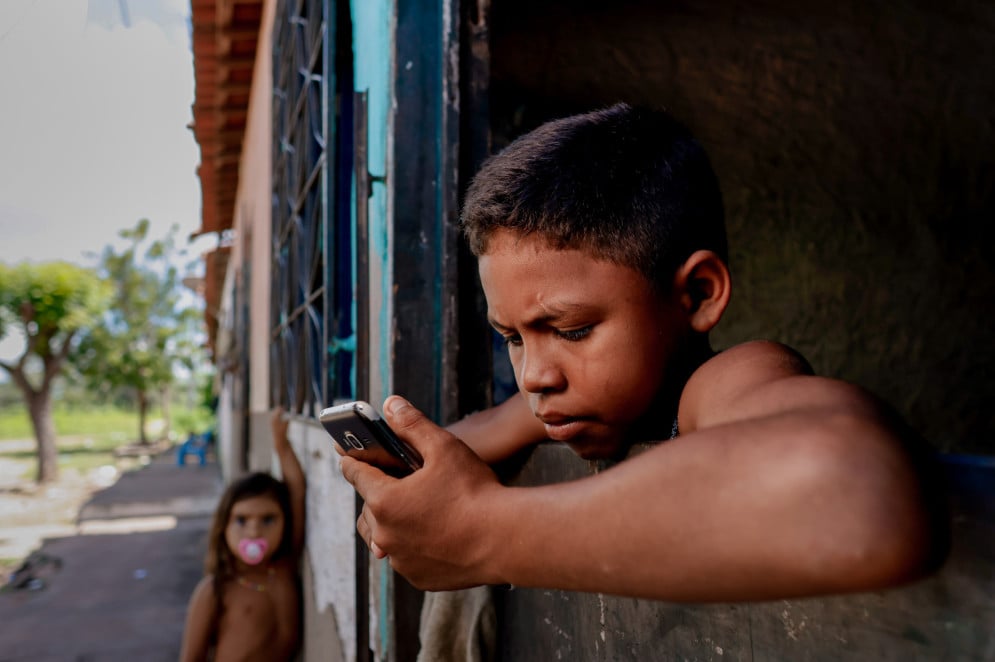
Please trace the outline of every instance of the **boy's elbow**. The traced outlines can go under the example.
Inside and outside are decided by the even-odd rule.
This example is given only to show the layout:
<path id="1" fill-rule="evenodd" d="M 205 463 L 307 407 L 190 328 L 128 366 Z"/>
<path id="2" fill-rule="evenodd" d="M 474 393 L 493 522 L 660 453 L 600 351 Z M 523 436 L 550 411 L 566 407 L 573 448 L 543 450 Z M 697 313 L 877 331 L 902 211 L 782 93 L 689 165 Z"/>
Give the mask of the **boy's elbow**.
<path id="1" fill-rule="evenodd" d="M 908 512 L 900 519 L 893 536 L 891 555 L 893 559 L 892 571 L 897 583 L 920 579 L 939 571 L 948 557 L 951 544 L 950 516 L 945 492 L 930 468 L 928 476 L 919 475 L 914 493 L 909 495 Z"/>
<path id="2" fill-rule="evenodd" d="M 862 584 L 852 587 L 857 590 L 889 588 L 920 580 L 938 571 L 946 560 L 950 548 L 949 527 L 946 521 L 924 508 L 905 513 L 878 527 L 877 532 L 869 532 L 861 543 L 859 557 L 862 561 L 855 569 L 854 577 Z"/>
<path id="3" fill-rule="evenodd" d="M 866 491 L 862 502 L 851 503 L 849 535 L 837 539 L 846 542 L 836 548 L 842 576 L 848 576 L 853 584 L 848 590 L 872 590 L 902 585 L 927 577 L 940 569 L 948 556 L 950 545 L 950 521 L 944 493 L 930 468 L 900 461 L 908 467 L 898 471 L 891 465 L 876 489 Z"/>

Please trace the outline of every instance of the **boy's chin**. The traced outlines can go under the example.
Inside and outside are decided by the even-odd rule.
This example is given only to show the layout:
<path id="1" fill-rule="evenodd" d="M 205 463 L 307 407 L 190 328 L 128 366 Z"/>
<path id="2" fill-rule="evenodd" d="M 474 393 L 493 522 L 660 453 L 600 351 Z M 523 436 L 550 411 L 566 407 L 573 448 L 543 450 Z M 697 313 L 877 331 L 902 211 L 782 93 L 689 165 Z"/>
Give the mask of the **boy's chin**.
<path id="1" fill-rule="evenodd" d="M 628 446 L 622 439 L 588 439 L 571 440 L 564 442 L 573 452 L 581 458 L 588 461 L 614 460 L 619 459 L 626 453 Z"/>

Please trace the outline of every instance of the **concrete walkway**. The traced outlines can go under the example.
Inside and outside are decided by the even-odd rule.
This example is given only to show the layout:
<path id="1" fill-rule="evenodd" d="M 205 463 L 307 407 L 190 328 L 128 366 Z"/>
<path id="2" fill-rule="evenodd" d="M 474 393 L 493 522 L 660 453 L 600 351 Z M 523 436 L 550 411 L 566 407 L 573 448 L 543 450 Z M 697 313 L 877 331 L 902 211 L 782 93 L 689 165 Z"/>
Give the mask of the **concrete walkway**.
<path id="1" fill-rule="evenodd" d="M 0 591 L 0 662 L 94 662 L 128 660 L 175 661 L 179 654 L 187 602 L 202 573 L 202 563 L 212 514 L 222 487 L 216 464 L 177 466 L 172 452 L 158 456 L 144 468 L 124 474 L 114 485 L 97 493 L 80 511 L 79 526 L 71 535 L 48 538 L 32 558 L 32 571 L 21 589 Z"/>

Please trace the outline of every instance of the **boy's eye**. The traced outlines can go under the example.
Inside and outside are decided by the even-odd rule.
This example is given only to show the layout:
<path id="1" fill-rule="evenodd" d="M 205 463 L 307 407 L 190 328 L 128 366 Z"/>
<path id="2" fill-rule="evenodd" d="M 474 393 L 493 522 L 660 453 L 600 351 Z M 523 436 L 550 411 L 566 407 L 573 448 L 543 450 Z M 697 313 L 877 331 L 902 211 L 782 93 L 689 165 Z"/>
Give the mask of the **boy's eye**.
<path id="1" fill-rule="evenodd" d="M 522 344 L 522 340 L 521 336 L 517 334 L 512 334 L 514 335 L 503 336 L 503 340 L 506 345 L 513 346 L 519 346 Z"/>
<path id="2" fill-rule="evenodd" d="M 276 520 L 276 516 L 272 515 L 268 515 L 263 518 L 263 524 L 267 526 L 272 525 Z"/>
<path id="3" fill-rule="evenodd" d="M 247 518 L 244 516 L 236 516 L 235 519 L 236 524 L 240 526 L 245 526 L 247 522 Z"/>
<path id="4" fill-rule="evenodd" d="M 594 326 L 588 326 L 577 329 L 565 330 L 558 330 L 557 335 L 566 340 L 573 342 L 581 340 L 590 334 L 590 333 Z"/>

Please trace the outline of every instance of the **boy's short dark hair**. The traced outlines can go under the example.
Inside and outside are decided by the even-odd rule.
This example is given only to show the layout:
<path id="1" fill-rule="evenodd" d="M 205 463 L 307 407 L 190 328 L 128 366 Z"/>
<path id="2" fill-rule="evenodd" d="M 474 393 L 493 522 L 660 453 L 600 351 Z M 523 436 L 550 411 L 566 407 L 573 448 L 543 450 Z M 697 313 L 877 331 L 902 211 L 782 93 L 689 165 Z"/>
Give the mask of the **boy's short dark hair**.
<path id="1" fill-rule="evenodd" d="M 468 188 L 460 224 L 476 257 L 486 253 L 489 237 L 498 229 L 543 236 L 554 247 L 589 250 L 594 256 L 638 270 L 662 291 L 668 291 L 675 269 L 696 250 L 709 249 L 728 260 L 722 200 L 718 182 L 705 151 L 685 126 L 663 111 L 618 104 L 605 109 L 548 122 L 512 142 L 507 148 L 487 160 Z"/>

